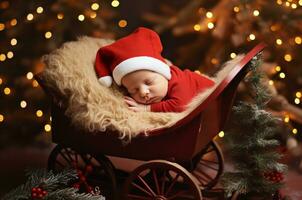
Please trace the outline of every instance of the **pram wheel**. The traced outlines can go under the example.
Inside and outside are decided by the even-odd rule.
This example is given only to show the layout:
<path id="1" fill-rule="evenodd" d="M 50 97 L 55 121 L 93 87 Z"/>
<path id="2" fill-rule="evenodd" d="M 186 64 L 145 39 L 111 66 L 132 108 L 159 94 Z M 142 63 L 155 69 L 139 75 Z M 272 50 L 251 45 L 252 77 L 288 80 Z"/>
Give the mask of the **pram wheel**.
<path id="1" fill-rule="evenodd" d="M 202 187 L 206 189 L 210 189 L 216 185 L 219 179 L 219 178 L 223 171 L 224 165 L 224 161 L 222 152 L 219 146 L 215 141 L 211 141 L 194 159 L 194 169 L 191 173 L 198 179 Z"/>
<path id="2" fill-rule="evenodd" d="M 163 160 L 153 160 L 155 161 L 150 161 L 136 168 L 130 175 L 126 181 L 124 188 L 124 199 L 132 200 L 133 199 L 142 199 L 165 200 L 171 199 L 178 200 L 202 200 L 202 195 L 197 183 L 198 181 L 184 168 L 178 164 Z"/>
<path id="3" fill-rule="evenodd" d="M 77 152 L 70 148 L 66 148 L 61 146 L 62 145 L 57 145 L 52 151 L 49 157 L 48 162 L 48 169 L 55 172 L 59 172 L 65 169 L 76 169 L 79 179 L 72 183 L 71 184 L 73 187 L 78 188 L 80 192 L 86 192 L 94 194 L 99 194 L 103 196 L 108 200 L 117 200 L 116 194 L 117 196 L 116 180 L 113 167 L 109 159 L 103 155 L 96 156 L 86 153 L 82 154 Z"/>

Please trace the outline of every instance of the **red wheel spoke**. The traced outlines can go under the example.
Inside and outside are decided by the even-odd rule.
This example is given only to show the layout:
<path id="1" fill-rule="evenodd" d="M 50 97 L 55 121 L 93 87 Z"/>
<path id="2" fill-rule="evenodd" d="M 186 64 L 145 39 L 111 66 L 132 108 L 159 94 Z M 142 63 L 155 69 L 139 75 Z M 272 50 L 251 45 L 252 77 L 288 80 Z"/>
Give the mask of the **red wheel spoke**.
<path id="1" fill-rule="evenodd" d="M 219 164 L 218 161 L 211 160 L 203 159 L 199 160 L 205 162 L 206 162 L 218 165 Z"/>
<path id="2" fill-rule="evenodd" d="M 213 180 L 213 178 L 202 170 L 200 171 L 194 171 L 193 174 L 199 178 L 197 179 L 202 179 L 203 181 L 207 183 L 208 182 L 212 180 Z"/>
<path id="3" fill-rule="evenodd" d="M 185 194 L 189 192 L 187 191 L 185 191 L 184 190 L 177 192 L 177 193 L 170 197 L 168 197 L 168 200 L 171 200 L 177 198 L 181 198 L 182 200 L 185 199 L 192 199 L 194 200 L 195 198 L 196 197 L 189 195 L 191 194 Z"/>
<path id="4" fill-rule="evenodd" d="M 59 165 L 63 168 L 66 166 L 67 165 L 65 165 L 60 162 L 58 161 L 60 160 L 56 160 L 55 163 Z"/>
<path id="5" fill-rule="evenodd" d="M 159 186 L 157 175 L 155 170 L 153 169 L 152 168 L 153 180 L 154 178 L 156 188 L 157 194 L 161 194 L 161 192 Z"/>
<path id="6" fill-rule="evenodd" d="M 147 197 L 140 196 L 129 194 L 126 196 L 129 197 L 132 199 L 145 200 L 151 200 L 151 198 Z"/>
<path id="7" fill-rule="evenodd" d="M 64 149 L 66 150 L 66 154 L 71 161 L 75 160 L 71 157 L 71 153 L 72 154 L 74 153 L 68 148 Z"/>
<path id="8" fill-rule="evenodd" d="M 167 196 L 172 188 L 176 182 L 178 178 L 180 175 L 181 174 L 177 174 L 174 179 L 173 179 L 171 184 L 170 184 L 168 189 L 165 194 L 165 196 Z"/>
<path id="9" fill-rule="evenodd" d="M 161 193 L 159 194 L 164 194 L 165 187 L 166 177 L 166 171 L 165 169 L 163 176 L 162 175 L 161 188 Z"/>
<path id="10" fill-rule="evenodd" d="M 61 157 L 62 157 L 66 160 L 69 165 L 71 165 L 71 164 L 73 160 L 71 160 L 65 156 L 66 155 L 62 152 L 60 152 Z"/>
<path id="11" fill-rule="evenodd" d="M 206 167 L 213 170 L 218 171 L 218 168 L 216 168 L 213 166 L 209 164 L 205 161 L 201 159 L 200 161 L 200 165 L 201 164 Z"/>
<path id="12" fill-rule="evenodd" d="M 156 194 L 154 192 L 145 181 L 140 175 L 136 176 L 138 177 L 141 182 L 142 182 L 146 189 L 148 189 L 150 193 L 154 196 L 156 196 Z"/>
<path id="13" fill-rule="evenodd" d="M 152 197 L 156 195 L 152 195 L 152 193 L 151 193 L 140 186 L 134 183 L 131 183 L 133 186 L 147 194 Z"/>

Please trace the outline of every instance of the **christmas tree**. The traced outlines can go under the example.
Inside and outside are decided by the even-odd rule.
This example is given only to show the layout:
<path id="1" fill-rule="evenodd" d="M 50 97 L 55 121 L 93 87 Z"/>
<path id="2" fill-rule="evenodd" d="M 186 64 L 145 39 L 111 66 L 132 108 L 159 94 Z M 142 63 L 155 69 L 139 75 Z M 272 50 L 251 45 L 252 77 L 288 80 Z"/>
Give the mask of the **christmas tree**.
<path id="1" fill-rule="evenodd" d="M 248 80 L 252 87 L 255 93 L 254 98 L 255 104 L 242 102 L 233 108 L 234 114 L 232 129 L 226 134 L 229 141 L 230 151 L 230 157 L 233 159 L 235 170 L 234 172 L 226 172 L 223 176 L 223 184 L 227 194 L 229 196 L 236 192 L 242 195 L 242 199 L 249 199 L 255 195 L 267 199 L 271 199 L 272 194 L 276 193 L 282 186 L 283 172 L 287 169 L 284 164 L 278 163 L 281 156 L 277 151 L 279 144 L 278 140 L 275 139 L 278 132 L 278 119 L 274 117 L 268 112 L 263 110 L 269 99 L 268 91 L 267 88 L 260 84 L 261 74 L 256 70 L 260 63 L 256 58 L 250 63 L 253 73 Z"/>

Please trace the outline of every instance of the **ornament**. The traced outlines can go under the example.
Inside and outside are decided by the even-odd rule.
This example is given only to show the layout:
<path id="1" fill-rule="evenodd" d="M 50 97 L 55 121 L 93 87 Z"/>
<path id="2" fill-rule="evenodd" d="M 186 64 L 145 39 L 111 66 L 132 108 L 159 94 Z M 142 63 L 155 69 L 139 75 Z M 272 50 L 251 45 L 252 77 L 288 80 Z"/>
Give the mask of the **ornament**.
<path id="1" fill-rule="evenodd" d="M 274 183 L 278 183 L 282 181 L 283 181 L 284 178 L 282 173 L 277 171 L 273 171 L 271 172 L 265 172 L 263 175 L 265 179 Z"/>
<path id="2" fill-rule="evenodd" d="M 44 191 L 41 187 L 33 187 L 31 190 L 31 198 L 34 199 L 43 199 L 48 193 L 45 189 Z"/>

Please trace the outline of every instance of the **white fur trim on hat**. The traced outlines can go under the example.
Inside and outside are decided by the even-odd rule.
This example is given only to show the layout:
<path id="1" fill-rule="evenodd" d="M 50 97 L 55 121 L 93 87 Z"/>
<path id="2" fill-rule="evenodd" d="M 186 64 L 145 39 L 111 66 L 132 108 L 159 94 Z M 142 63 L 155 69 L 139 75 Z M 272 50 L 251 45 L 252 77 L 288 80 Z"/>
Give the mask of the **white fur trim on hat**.
<path id="1" fill-rule="evenodd" d="M 110 87 L 112 84 L 112 77 L 110 76 L 103 76 L 105 77 L 100 77 L 98 80 L 101 84 L 107 87 Z"/>
<path id="2" fill-rule="evenodd" d="M 148 70 L 156 72 L 162 75 L 169 80 L 171 79 L 171 75 L 170 68 L 167 64 L 160 60 L 153 57 L 143 56 L 139 56 L 137 57 L 133 57 L 125 60 L 116 66 L 113 71 L 113 77 L 115 81 L 118 85 L 121 85 L 121 80 L 126 74 L 139 70 Z"/>

